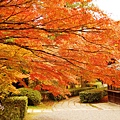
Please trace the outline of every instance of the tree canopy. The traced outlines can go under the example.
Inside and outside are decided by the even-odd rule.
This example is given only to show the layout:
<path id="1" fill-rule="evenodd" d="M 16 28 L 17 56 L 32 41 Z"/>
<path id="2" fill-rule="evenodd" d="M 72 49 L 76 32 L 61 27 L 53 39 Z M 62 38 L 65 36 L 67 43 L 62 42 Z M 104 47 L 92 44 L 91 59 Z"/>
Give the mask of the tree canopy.
<path id="1" fill-rule="evenodd" d="M 116 69 L 116 63 L 120 58 L 120 46 L 119 33 L 120 23 L 112 20 L 105 14 L 91 3 L 92 0 L 0 0 L 0 65 L 0 82 L 1 86 L 4 85 L 2 81 L 6 81 L 5 85 L 11 86 L 12 82 L 19 80 L 23 85 L 27 87 L 22 80 L 22 78 L 29 77 L 29 79 L 35 81 L 40 81 L 35 88 L 36 89 L 42 88 L 53 92 L 55 95 L 60 94 L 66 93 L 65 86 L 71 82 L 76 82 L 76 76 L 82 76 L 84 80 L 90 81 L 95 78 L 99 78 L 105 83 L 116 86 L 120 86 L 120 71 Z M 114 64 L 110 66 L 109 63 L 113 57 L 116 60 Z"/>

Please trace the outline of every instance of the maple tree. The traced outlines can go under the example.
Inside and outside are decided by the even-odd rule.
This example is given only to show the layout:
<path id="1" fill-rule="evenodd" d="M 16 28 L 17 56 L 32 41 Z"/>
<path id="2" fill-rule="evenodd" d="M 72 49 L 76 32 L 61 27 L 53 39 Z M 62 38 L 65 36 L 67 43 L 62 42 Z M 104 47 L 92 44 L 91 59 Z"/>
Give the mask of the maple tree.
<path id="1" fill-rule="evenodd" d="M 23 81 L 22 83 L 22 78 L 29 77 L 29 79 L 35 81 L 39 81 L 39 84 L 35 85 L 35 89 L 40 89 L 40 88 L 48 90 L 54 93 L 54 95 L 67 93 L 65 86 L 72 82 L 77 83 L 76 76 L 82 76 L 86 80 L 90 81 L 95 78 L 99 78 L 105 83 L 116 86 L 120 86 L 120 71 L 116 69 L 114 65 L 110 67 L 108 64 L 112 57 L 119 61 L 120 57 L 120 49 L 119 30 L 120 26 L 119 22 L 115 22 L 109 18 L 100 10 L 91 3 L 92 0 L 50 0 L 52 1 L 44 0 L 1 0 L 0 3 L 0 61 L 0 80 L 10 81 L 4 84 L 11 86 L 13 81 L 19 80 L 21 84 L 27 87 Z"/>

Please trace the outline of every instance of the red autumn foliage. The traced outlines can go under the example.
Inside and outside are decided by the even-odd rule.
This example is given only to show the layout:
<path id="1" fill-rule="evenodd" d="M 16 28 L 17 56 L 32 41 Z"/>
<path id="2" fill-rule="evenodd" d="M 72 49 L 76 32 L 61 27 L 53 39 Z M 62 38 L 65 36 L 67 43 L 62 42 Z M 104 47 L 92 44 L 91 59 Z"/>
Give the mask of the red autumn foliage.
<path id="1" fill-rule="evenodd" d="M 82 76 L 85 80 L 90 81 L 95 78 L 100 78 L 104 83 L 111 84 L 115 86 L 120 86 L 120 70 L 116 70 L 116 63 L 111 66 L 107 66 L 112 57 L 119 61 L 120 57 L 120 44 L 119 35 L 120 23 L 114 21 L 109 18 L 100 10 L 94 6 L 89 3 L 93 0 L 90 0 L 33 0 L 1 0 L 0 3 L 0 61 L 0 72 L 1 76 L 4 72 L 7 76 L 5 79 L 9 78 L 12 82 L 17 79 L 22 77 L 15 76 L 16 72 L 20 73 L 24 71 L 29 71 L 30 79 L 35 80 L 40 80 L 42 88 L 51 91 L 55 94 L 65 93 L 64 87 L 70 83 L 68 82 L 76 82 L 75 80 L 76 76 Z M 39 89 L 39 86 L 35 87 Z"/>

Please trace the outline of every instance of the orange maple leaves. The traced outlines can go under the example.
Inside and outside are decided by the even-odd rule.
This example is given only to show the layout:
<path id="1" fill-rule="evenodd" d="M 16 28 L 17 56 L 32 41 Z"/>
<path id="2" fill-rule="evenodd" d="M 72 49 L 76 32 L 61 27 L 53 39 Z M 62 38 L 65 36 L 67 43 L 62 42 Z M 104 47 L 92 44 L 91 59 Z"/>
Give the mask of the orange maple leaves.
<path id="1" fill-rule="evenodd" d="M 120 71 L 116 70 L 113 68 L 109 68 L 107 64 L 111 58 L 120 59 L 119 30 L 119 23 L 116 23 L 110 19 L 97 8 L 89 4 L 90 0 L 50 0 L 32 0 L 13 0 L 9 1 L 4 1 L 0 2 L 0 9 L 1 13 L 0 24 L 0 44 L 7 44 L 10 48 L 11 44 L 14 48 L 15 46 L 19 47 L 14 49 L 16 54 L 21 51 L 21 56 L 17 57 L 13 56 L 12 60 L 14 61 L 11 65 L 9 61 L 4 62 L 7 67 L 8 64 L 18 71 L 21 66 L 25 69 L 29 70 L 30 74 L 30 78 L 34 80 L 40 80 L 43 88 L 51 90 L 51 91 L 58 88 L 62 88 L 70 82 L 74 82 L 75 76 L 83 76 L 84 79 L 90 80 L 94 78 L 99 78 L 108 84 L 113 84 L 114 80 L 114 85 L 118 85 L 120 83 L 119 79 L 120 75 L 119 76 Z M 11 56 L 4 56 L 3 53 L 5 51 L 1 51 L 1 56 L 0 57 L 8 59 Z M 23 51 L 25 50 L 30 52 L 28 53 Z M 2 59 L 0 61 L 3 65 Z M 115 29 L 117 25 L 117 31 Z M 82 6 L 79 4 L 84 4 Z M 86 2 L 87 4 L 82 3 Z M 19 63 L 19 66 L 16 64 Z M 52 89 L 49 87 L 53 87 Z"/>

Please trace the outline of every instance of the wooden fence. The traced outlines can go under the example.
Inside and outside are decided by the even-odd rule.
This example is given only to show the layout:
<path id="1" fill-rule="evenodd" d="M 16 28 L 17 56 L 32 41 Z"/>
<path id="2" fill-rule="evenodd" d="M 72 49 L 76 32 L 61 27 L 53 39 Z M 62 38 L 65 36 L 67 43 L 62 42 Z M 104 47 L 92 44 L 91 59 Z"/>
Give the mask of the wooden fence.
<path id="1" fill-rule="evenodd" d="M 108 101 L 114 103 L 119 104 L 120 106 L 120 88 L 118 88 L 111 86 L 108 85 L 108 91 L 107 89 L 108 93 Z"/>

